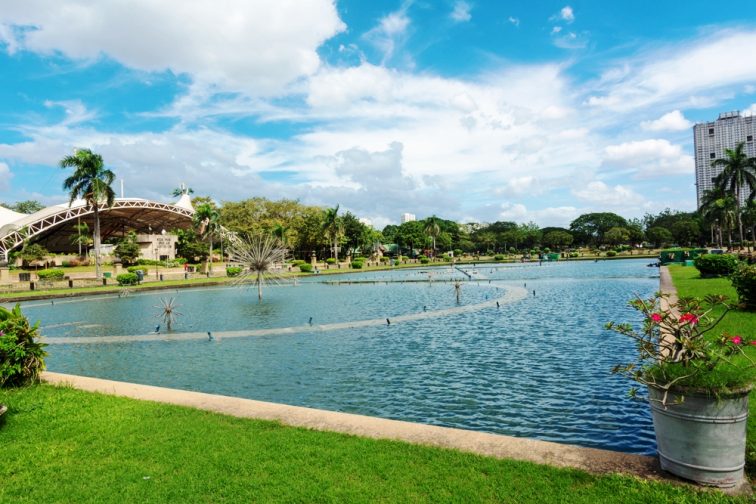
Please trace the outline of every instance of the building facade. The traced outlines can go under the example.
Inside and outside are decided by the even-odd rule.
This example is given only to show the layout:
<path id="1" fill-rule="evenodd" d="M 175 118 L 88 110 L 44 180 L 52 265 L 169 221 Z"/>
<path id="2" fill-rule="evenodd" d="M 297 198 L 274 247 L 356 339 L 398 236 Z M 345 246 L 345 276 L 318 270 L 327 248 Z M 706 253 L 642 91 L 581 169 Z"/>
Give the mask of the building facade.
<path id="1" fill-rule="evenodd" d="M 756 145 L 754 141 L 754 117 L 750 115 L 741 115 L 739 111 L 721 113 L 716 121 L 696 124 L 693 129 L 694 133 L 695 165 L 697 208 L 700 208 L 703 196 L 706 191 L 714 188 L 713 179 L 721 173 L 721 168 L 712 166 L 713 160 L 725 158 L 725 149 L 735 149 L 738 144 L 742 142 L 746 145 L 744 151 L 748 157 L 756 157 Z M 739 197 L 742 205 L 744 204 L 752 188 L 742 188 Z"/>
<path id="2" fill-rule="evenodd" d="M 407 213 L 403 213 L 401 217 L 401 222 L 402 224 L 408 222 L 416 221 L 416 217 L 415 214 Z"/>

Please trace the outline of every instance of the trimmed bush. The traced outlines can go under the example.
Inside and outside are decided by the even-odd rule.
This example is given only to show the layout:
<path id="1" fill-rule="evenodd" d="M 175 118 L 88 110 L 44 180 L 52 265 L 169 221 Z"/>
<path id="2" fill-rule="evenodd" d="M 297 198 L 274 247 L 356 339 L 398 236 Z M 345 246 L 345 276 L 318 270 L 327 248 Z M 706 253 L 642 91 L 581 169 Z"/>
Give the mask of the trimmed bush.
<path id="1" fill-rule="evenodd" d="M 614 250 L 610 250 L 606 252 L 606 256 L 609 257 L 613 257 L 617 256 L 617 252 Z"/>
<path id="2" fill-rule="evenodd" d="M 117 275 L 116 280 L 120 286 L 130 285 L 136 285 L 138 282 L 138 277 L 136 273 L 125 273 Z"/>
<path id="3" fill-rule="evenodd" d="M 337 260 L 334 258 L 327 258 L 325 262 L 330 265 L 336 264 Z"/>
<path id="4" fill-rule="evenodd" d="M 385 263 L 389 262 L 389 257 L 385 256 L 381 256 L 380 258 L 380 262 Z"/>
<path id="5" fill-rule="evenodd" d="M 694 259 L 694 265 L 699 271 L 702 278 L 710 278 L 730 275 L 734 271 L 738 264 L 738 260 L 735 256 L 727 254 L 704 254 Z"/>
<path id="6" fill-rule="evenodd" d="M 139 266 L 131 266 L 126 269 L 130 273 L 134 273 L 138 270 L 140 270 L 145 274 L 147 274 L 148 270 L 147 266 L 143 265 Z"/>
<path id="7" fill-rule="evenodd" d="M 41 280 L 62 280 L 65 274 L 64 270 L 60 269 L 44 269 L 46 270 L 41 270 L 37 272 L 37 274 Z"/>
<path id="8" fill-rule="evenodd" d="M 505 258 L 506 257 L 502 254 L 497 254 L 494 256 L 494 260 L 497 261 L 503 261 Z"/>
<path id="9" fill-rule="evenodd" d="M 579 257 L 579 253 L 577 252 L 573 252 L 569 253 L 569 255 L 570 258 L 575 258 Z"/>
<path id="10" fill-rule="evenodd" d="M 756 265 L 750 265 L 743 263 L 739 263 L 730 276 L 731 281 L 733 286 L 738 293 L 739 301 L 747 310 L 756 310 Z"/>
<path id="11" fill-rule="evenodd" d="M 313 269 L 312 265 L 308 263 L 303 263 L 298 265 L 299 268 L 301 272 L 306 273 L 311 273 Z"/>
<path id="12" fill-rule="evenodd" d="M 352 261 L 351 266 L 354 269 L 362 269 L 364 264 L 362 261 L 354 260 L 356 261 Z"/>
<path id="13" fill-rule="evenodd" d="M 37 341 L 39 322 L 31 325 L 28 320 L 22 313 L 18 303 L 11 311 L 0 305 L 0 387 L 13 386 L 22 386 L 39 380 L 39 373 L 45 369 L 44 357 L 48 354 L 43 350 L 46 345 Z"/>
<path id="14" fill-rule="evenodd" d="M 430 261 L 430 259 L 424 256 L 420 256 L 419 258 L 419 262 L 422 264 L 428 264 Z"/>
<path id="15" fill-rule="evenodd" d="M 291 265 L 294 266 L 298 266 L 306 263 L 306 261 L 298 259 L 296 260 L 291 261 Z"/>
<path id="16" fill-rule="evenodd" d="M 230 266 L 226 268 L 226 272 L 228 277 L 235 277 L 241 274 L 243 268 L 239 267 Z"/>

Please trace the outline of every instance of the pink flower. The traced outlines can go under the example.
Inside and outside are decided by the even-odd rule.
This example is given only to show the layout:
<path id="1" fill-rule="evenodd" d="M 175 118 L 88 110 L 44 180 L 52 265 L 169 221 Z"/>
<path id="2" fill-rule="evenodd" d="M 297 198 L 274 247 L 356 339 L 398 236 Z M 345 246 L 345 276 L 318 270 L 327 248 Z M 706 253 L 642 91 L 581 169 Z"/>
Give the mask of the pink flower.
<path id="1" fill-rule="evenodd" d="M 681 316 L 680 315 L 679 321 L 681 325 L 684 324 L 689 323 L 692 325 L 694 325 L 698 323 L 698 317 L 691 313 L 686 313 Z"/>
<path id="2" fill-rule="evenodd" d="M 752 345 L 756 346 L 756 340 L 752 340 L 750 343 L 750 345 Z"/>
<path id="3" fill-rule="evenodd" d="M 741 336 L 735 336 L 731 338 L 732 343 L 736 344 L 734 345 L 738 345 L 742 344 L 743 340 Z"/>
<path id="4" fill-rule="evenodd" d="M 654 314 L 651 314 L 650 318 L 654 323 L 658 324 L 662 322 L 662 317 L 661 315 L 657 313 L 652 313 Z"/>

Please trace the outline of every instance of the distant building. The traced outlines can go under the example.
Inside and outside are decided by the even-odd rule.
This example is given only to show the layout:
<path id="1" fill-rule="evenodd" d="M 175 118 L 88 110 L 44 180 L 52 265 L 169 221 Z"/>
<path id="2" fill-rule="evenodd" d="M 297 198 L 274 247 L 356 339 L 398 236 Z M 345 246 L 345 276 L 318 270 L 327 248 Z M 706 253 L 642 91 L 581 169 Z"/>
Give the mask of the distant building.
<path id="1" fill-rule="evenodd" d="M 416 221 L 416 217 L 415 214 L 407 213 L 403 213 L 401 217 L 401 222 L 402 224 L 408 222 Z"/>
<path id="2" fill-rule="evenodd" d="M 721 173 L 722 169 L 711 165 L 712 161 L 725 157 L 725 149 L 735 149 L 740 142 L 745 142 L 745 152 L 748 157 L 756 157 L 756 147 L 754 143 L 754 117 L 750 115 L 742 116 L 739 111 L 721 113 L 716 121 L 696 124 L 694 128 L 695 169 L 697 201 L 697 207 L 700 208 L 704 192 L 714 188 L 713 179 Z M 744 204 L 752 188 L 742 188 L 739 197 L 742 205 Z"/>

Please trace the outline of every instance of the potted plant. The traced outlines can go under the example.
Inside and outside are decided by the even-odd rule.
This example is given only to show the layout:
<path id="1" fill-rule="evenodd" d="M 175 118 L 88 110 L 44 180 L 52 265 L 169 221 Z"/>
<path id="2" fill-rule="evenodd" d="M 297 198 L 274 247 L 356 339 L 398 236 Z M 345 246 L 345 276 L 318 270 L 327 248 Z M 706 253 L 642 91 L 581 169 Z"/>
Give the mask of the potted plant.
<path id="1" fill-rule="evenodd" d="M 638 354 L 633 362 L 617 365 L 612 371 L 626 376 L 647 387 L 661 468 L 673 474 L 706 485 L 731 488 L 742 482 L 745 459 L 748 395 L 756 378 L 756 363 L 744 350 L 756 342 L 738 335 L 717 334 L 713 331 L 731 308 L 724 296 L 709 296 L 702 300 L 687 297 L 671 304 L 666 295 L 657 294 L 649 299 L 636 298 L 629 303 L 643 315 L 642 327 L 638 330 L 630 323 L 607 323 L 607 328 L 632 338 L 636 343 Z M 640 397 L 640 390 L 634 386 L 630 391 L 632 397 Z"/>

